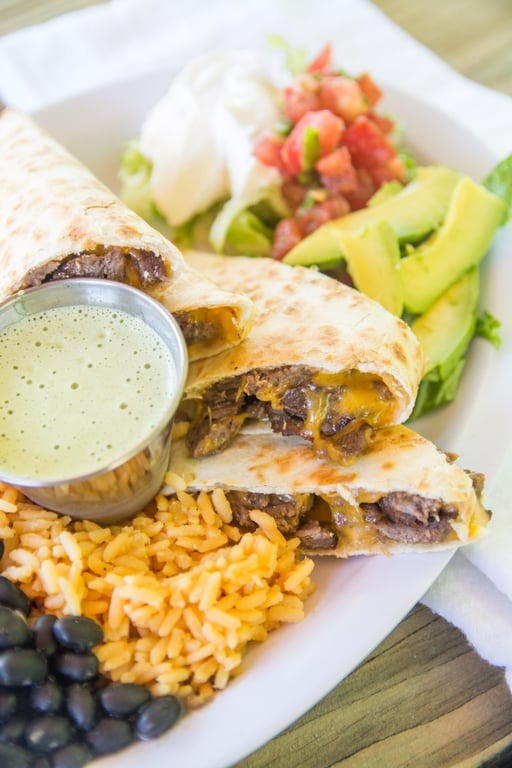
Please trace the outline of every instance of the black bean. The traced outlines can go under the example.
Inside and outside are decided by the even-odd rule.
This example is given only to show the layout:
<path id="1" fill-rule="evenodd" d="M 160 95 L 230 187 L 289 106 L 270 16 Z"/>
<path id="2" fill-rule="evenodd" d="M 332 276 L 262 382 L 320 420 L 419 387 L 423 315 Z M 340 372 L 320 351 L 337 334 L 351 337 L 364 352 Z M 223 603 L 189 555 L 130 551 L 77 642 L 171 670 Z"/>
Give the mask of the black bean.
<path id="1" fill-rule="evenodd" d="M 90 749 L 84 744 L 77 742 L 68 745 L 56 751 L 52 755 L 52 768 L 81 768 L 93 760 L 93 755 Z"/>
<path id="2" fill-rule="evenodd" d="M 172 727 L 178 719 L 182 712 L 182 708 L 179 699 L 171 695 L 165 695 L 153 699 L 141 707 L 137 715 L 135 723 L 135 731 L 138 738 L 143 740 L 147 740 L 157 738 Z"/>
<path id="3" fill-rule="evenodd" d="M 32 719 L 28 724 L 25 731 L 25 741 L 27 746 L 34 751 L 48 753 L 65 746 L 71 741 L 73 734 L 73 730 L 71 725 L 67 718 L 56 715 L 48 715 Z"/>
<path id="4" fill-rule="evenodd" d="M 19 587 L 4 576 L 0 576 L 0 605 L 8 606 L 19 611 L 26 616 L 30 613 L 31 607 L 31 601 Z"/>
<path id="5" fill-rule="evenodd" d="M 24 615 L 18 611 L 6 606 L 0 605 L 0 651 L 19 646 L 25 646 L 29 644 L 32 637 L 32 633 Z"/>
<path id="6" fill-rule="evenodd" d="M 148 701 L 151 696 L 149 691 L 145 686 L 131 683 L 113 683 L 108 686 L 99 692 L 98 697 L 102 706 L 106 713 L 112 716 L 127 716 L 133 714 L 137 709 Z"/>
<path id="7" fill-rule="evenodd" d="M 40 683 L 46 678 L 47 672 L 47 662 L 45 657 L 37 651 L 29 648 L 21 648 L 19 649 L 4 651 L 0 653 L 0 684 L 7 686 L 26 686 Z"/>
<path id="8" fill-rule="evenodd" d="M 36 756 L 32 765 L 32 768 L 52 768 L 52 766 L 47 757 L 41 755 L 41 756 Z"/>
<path id="9" fill-rule="evenodd" d="M 81 653 L 65 652 L 56 655 L 53 660 L 54 669 L 57 674 L 75 682 L 83 682 L 91 680 L 98 674 L 99 668 L 99 662 L 96 656 L 92 653 Z"/>
<path id="10" fill-rule="evenodd" d="M 33 755 L 23 748 L 18 745 L 0 743 L 0 765 L 3 768 L 32 768 L 33 762 Z"/>
<path id="11" fill-rule="evenodd" d="M 89 730 L 95 723 L 98 709 L 96 699 L 89 687 L 83 685 L 78 683 L 72 683 L 67 690 L 66 701 L 66 710 L 69 717 L 78 729 L 85 731 Z"/>
<path id="12" fill-rule="evenodd" d="M 35 621 L 32 628 L 34 633 L 33 643 L 35 648 L 40 651 L 46 656 L 51 656 L 57 651 L 57 642 L 53 634 L 53 626 L 57 620 L 56 616 L 49 614 L 45 614 L 38 617 Z"/>
<path id="13" fill-rule="evenodd" d="M 0 726 L 0 742 L 5 743 L 13 743 L 22 741 L 28 721 L 26 717 L 22 715 L 14 715 L 9 721 Z"/>
<path id="14" fill-rule="evenodd" d="M 56 621 L 53 628 L 54 635 L 58 642 L 65 647 L 77 653 L 84 653 L 89 651 L 103 640 L 104 634 L 101 626 L 91 619 L 84 616 L 66 616 Z"/>
<path id="15" fill-rule="evenodd" d="M 7 721 L 12 716 L 16 710 L 17 704 L 17 698 L 14 691 L 4 690 L 0 690 L 0 723 Z"/>
<path id="16" fill-rule="evenodd" d="M 61 687 L 53 678 L 47 678 L 43 683 L 37 686 L 33 686 L 30 690 L 28 700 L 29 707 L 36 712 L 43 714 L 49 714 L 56 713 L 61 707 L 63 700 L 63 695 Z"/>
<path id="17" fill-rule="evenodd" d="M 90 731 L 85 734 L 86 741 L 92 750 L 95 756 L 100 756 L 110 754 L 118 751 L 124 748 L 133 742 L 134 736 L 131 727 L 125 720 L 107 717 L 101 719 Z"/>

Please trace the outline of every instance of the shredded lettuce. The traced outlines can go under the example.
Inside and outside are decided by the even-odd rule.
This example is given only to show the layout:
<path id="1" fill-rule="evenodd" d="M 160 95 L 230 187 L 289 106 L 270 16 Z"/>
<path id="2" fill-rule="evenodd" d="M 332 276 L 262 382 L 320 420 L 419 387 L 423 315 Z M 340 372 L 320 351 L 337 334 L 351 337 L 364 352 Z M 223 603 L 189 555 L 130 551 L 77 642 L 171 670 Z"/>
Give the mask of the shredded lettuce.
<path id="1" fill-rule="evenodd" d="M 506 221 L 512 220 L 512 155 L 509 155 L 501 161 L 487 174 L 482 183 L 488 190 L 504 199 L 508 206 Z"/>
<path id="2" fill-rule="evenodd" d="M 118 176 L 121 183 L 120 196 L 126 204 L 143 218 L 150 222 L 162 218 L 152 198 L 150 183 L 152 171 L 152 164 L 140 150 L 138 141 L 134 139 L 126 144 L 122 154 Z"/>
<path id="3" fill-rule="evenodd" d="M 232 250 L 236 254 L 242 254 L 250 256 L 255 256 L 266 257 L 270 256 L 272 243 L 272 229 L 264 224 L 264 222 L 254 213 L 246 209 L 240 212 L 232 221 L 226 235 L 226 249 L 228 253 Z"/>
<path id="4" fill-rule="evenodd" d="M 271 46 L 275 48 L 281 49 L 285 52 L 287 68 L 293 76 L 305 71 L 308 61 L 308 54 L 305 48 L 296 48 L 290 45 L 282 36 L 276 35 L 268 35 L 266 39 Z"/>

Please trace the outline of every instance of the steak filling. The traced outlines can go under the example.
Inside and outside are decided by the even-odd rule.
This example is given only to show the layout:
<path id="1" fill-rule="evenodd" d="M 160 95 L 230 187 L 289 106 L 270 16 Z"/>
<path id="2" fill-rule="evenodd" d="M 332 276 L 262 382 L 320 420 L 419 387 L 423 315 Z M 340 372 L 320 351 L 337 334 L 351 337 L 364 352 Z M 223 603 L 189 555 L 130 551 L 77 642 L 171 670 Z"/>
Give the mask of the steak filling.
<path id="1" fill-rule="evenodd" d="M 406 492 L 392 492 L 381 497 L 376 503 L 361 503 L 359 515 L 342 500 L 329 500 L 332 512 L 330 521 L 314 519 L 316 498 L 315 494 L 301 494 L 295 497 L 287 494 L 269 494 L 230 490 L 226 495 L 230 503 L 235 521 L 242 529 L 253 530 L 257 527 L 250 517 L 250 511 L 256 509 L 263 510 L 275 519 L 278 529 L 287 537 L 297 536 L 301 541 L 302 549 L 309 551 L 333 551 L 345 538 L 365 544 L 390 540 L 396 542 L 425 544 L 438 543 L 446 540 L 453 534 L 450 522 L 457 517 L 457 510 L 453 505 L 447 504 L 438 499 L 428 498 Z"/>
<path id="2" fill-rule="evenodd" d="M 125 249 L 115 246 L 110 247 L 98 246 L 95 250 L 70 255 L 64 259 L 51 261 L 31 271 L 26 276 L 22 288 L 27 288 L 51 281 L 78 277 L 108 279 L 114 280 L 128 284 L 138 288 L 146 288 L 167 278 L 164 260 L 153 252 L 141 249 Z"/>
<path id="3" fill-rule="evenodd" d="M 344 464 L 349 464 L 369 446 L 375 429 L 392 409 L 392 395 L 381 380 L 372 375 L 351 371 L 336 375 L 320 374 L 305 366 L 282 366 L 271 369 L 258 369 L 217 382 L 205 391 L 196 406 L 186 438 L 189 452 L 193 457 L 203 457 L 223 450 L 241 429 L 246 419 L 256 418 L 268 420 L 274 432 L 289 436 L 298 436 L 312 443 L 316 451 Z"/>
<path id="4" fill-rule="evenodd" d="M 95 251 L 73 254 L 59 261 L 53 260 L 29 272 L 20 288 L 30 288 L 40 284 L 57 280 L 73 278 L 89 278 L 106 279 L 121 282 L 143 290 L 166 279 L 167 275 L 164 260 L 159 256 L 151 251 L 133 248 L 125 249 L 116 246 L 108 247 L 98 246 Z M 218 331 L 215 323 L 201 320 L 186 312 L 174 312 L 174 316 L 182 331 L 186 343 L 189 347 L 195 344 L 206 344 L 214 339 Z"/>

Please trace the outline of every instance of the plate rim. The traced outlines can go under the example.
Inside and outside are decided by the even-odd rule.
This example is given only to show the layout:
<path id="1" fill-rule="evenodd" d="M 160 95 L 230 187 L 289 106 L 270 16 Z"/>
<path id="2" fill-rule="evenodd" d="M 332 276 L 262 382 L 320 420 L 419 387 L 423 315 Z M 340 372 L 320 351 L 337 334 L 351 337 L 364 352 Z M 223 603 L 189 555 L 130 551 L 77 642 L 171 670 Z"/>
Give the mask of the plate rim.
<path id="1" fill-rule="evenodd" d="M 389 612 L 385 620 L 379 618 L 378 626 L 367 634 L 355 653 L 353 647 L 349 663 L 331 675 L 324 674 L 317 679 L 312 696 L 294 696 L 288 709 L 277 714 L 271 722 L 249 734 L 244 733 L 243 741 L 229 742 L 229 733 L 220 727 L 227 706 L 234 713 L 244 685 L 261 697 L 263 691 L 256 684 L 256 673 L 249 679 L 250 669 L 262 665 L 266 669 L 265 654 L 285 643 L 285 638 L 312 634 L 317 627 L 312 621 L 312 614 L 322 615 L 322 600 L 331 598 L 344 569 L 349 577 L 361 580 L 361 563 L 366 565 L 373 580 L 372 570 L 380 571 L 380 564 L 373 568 L 370 563 L 385 564 L 381 555 L 370 559 L 353 558 L 350 563 L 320 563 L 313 572 L 313 580 L 320 582 L 324 589 L 307 600 L 305 620 L 295 627 L 282 627 L 261 647 L 250 651 L 248 670 L 238 678 L 233 679 L 226 690 L 218 693 L 213 701 L 187 715 L 177 727 L 157 741 L 133 746 L 122 752 L 92 763 L 108 768 L 136 768 L 140 759 L 152 759 L 155 768 L 164 767 L 169 753 L 179 760 L 183 768 L 225 768 L 246 757 L 273 738 L 317 703 L 350 674 L 387 636 L 413 607 L 447 564 L 455 552 L 444 552 L 395 556 L 387 561 L 384 570 L 391 581 L 399 583 L 412 568 L 416 579 L 407 581 L 407 594 Z M 45 127 L 60 119 L 67 111 L 72 119 L 87 102 L 108 99 L 115 103 L 123 93 L 133 98 L 134 90 L 143 88 L 146 93 L 163 93 L 172 76 L 168 68 L 157 69 L 126 79 L 91 88 L 32 112 L 32 116 Z M 407 99 L 415 110 L 419 107 L 458 132 L 471 137 L 472 145 L 480 147 L 479 151 L 491 164 L 495 160 L 488 148 L 450 115 L 398 88 L 384 84 L 384 92 L 396 100 Z M 334 647 L 332 635 L 333 625 L 319 624 L 319 634 L 330 650 Z M 194 729 L 205 727 L 217 725 L 212 741 L 195 737 Z M 375 590 L 373 608 L 382 608 L 380 592 Z M 355 593 L 347 600 L 351 610 L 357 613 Z M 297 669 L 295 658 L 292 667 L 285 670 L 288 675 Z M 338 571 L 336 580 L 330 575 L 333 570 Z M 361 628 L 350 628 L 357 635 Z M 306 633 L 300 633 L 300 627 L 306 627 Z M 57 139 L 66 142 L 52 130 Z M 362 617 L 355 615 L 360 624 Z M 139 114 L 140 122 L 145 114 Z M 336 622 L 334 628 L 341 629 Z M 248 678 L 251 684 L 244 683 Z"/>

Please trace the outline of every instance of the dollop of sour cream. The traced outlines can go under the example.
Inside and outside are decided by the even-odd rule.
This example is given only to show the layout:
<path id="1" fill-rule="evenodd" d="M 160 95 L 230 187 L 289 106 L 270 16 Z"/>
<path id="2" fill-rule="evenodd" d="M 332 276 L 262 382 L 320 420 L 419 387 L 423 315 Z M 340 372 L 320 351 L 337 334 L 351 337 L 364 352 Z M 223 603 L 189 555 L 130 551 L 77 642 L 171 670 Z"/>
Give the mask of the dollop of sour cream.
<path id="1" fill-rule="evenodd" d="M 215 51 L 195 59 L 183 68 L 172 82 L 167 92 L 149 113 L 141 129 L 140 150 L 152 163 L 151 188 L 153 200 L 171 226 L 181 225 L 197 214 L 205 211 L 213 204 L 230 197 L 231 215 L 258 199 L 269 185 L 280 183 L 277 170 L 261 164 L 253 155 L 254 139 L 262 129 L 274 126 L 279 116 L 278 102 L 279 92 L 258 54 L 250 51 Z"/>
<path id="2" fill-rule="evenodd" d="M 129 313 L 108 307 L 75 305 L 53 308 L 25 317 L 3 329 L 0 335 L 0 474 L 49 482 L 65 480 L 94 472 L 134 450 L 164 418 L 177 383 L 176 369 L 167 345 L 151 327 Z"/>

